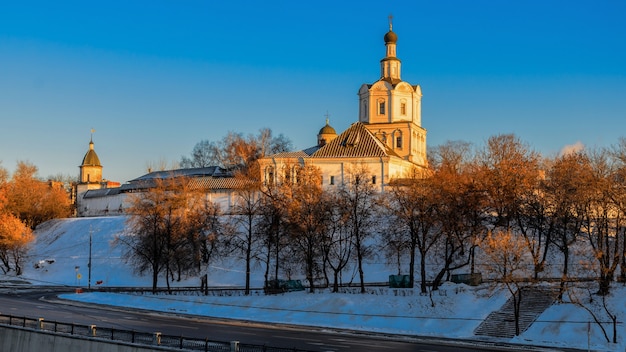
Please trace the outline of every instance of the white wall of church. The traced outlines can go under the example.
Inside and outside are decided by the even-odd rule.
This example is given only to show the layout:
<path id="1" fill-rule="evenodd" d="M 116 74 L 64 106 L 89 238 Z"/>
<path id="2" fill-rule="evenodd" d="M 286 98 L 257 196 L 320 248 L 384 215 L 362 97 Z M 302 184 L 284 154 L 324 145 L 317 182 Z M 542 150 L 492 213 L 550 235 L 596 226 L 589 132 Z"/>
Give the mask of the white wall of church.
<path id="1" fill-rule="evenodd" d="M 77 215 L 81 217 L 106 216 L 120 215 L 124 213 L 126 196 L 128 195 L 124 193 L 115 195 L 111 195 L 103 197 L 83 198 L 84 193 L 79 195 L 81 198 L 77 205 Z"/>
<path id="2" fill-rule="evenodd" d="M 219 207 L 220 210 L 225 213 L 229 213 L 234 205 L 235 199 L 236 196 L 232 190 L 220 190 L 216 191 L 213 191 L 206 194 L 207 199 Z"/>
<path id="3" fill-rule="evenodd" d="M 338 187 L 349 182 L 352 175 L 362 166 L 366 167 L 368 171 L 368 180 L 376 185 L 376 188 L 380 191 L 384 191 L 386 187 L 393 178 L 402 177 L 408 173 L 412 165 L 404 161 L 397 162 L 391 161 L 386 158 L 367 158 L 363 159 L 340 162 L 336 160 L 326 162 L 317 160 L 313 165 L 319 168 L 322 174 L 322 183 L 324 187 Z"/>
<path id="4" fill-rule="evenodd" d="M 128 203 L 131 196 L 138 193 L 121 193 L 114 195 L 110 195 L 99 197 L 84 198 L 85 193 L 79 194 L 80 200 L 77 207 L 77 216 L 82 217 L 107 216 L 119 215 L 124 214 L 129 205 Z M 231 211 L 236 196 L 233 190 L 218 190 L 206 193 L 207 200 L 211 201 L 219 207 L 221 211 L 227 213 Z"/>

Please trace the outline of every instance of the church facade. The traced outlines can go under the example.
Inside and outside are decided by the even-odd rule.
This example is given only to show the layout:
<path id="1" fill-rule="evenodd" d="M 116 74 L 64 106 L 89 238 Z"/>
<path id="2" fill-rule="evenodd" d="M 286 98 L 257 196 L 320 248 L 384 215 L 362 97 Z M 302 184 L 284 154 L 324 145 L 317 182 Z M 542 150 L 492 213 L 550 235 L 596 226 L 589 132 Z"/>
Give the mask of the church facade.
<path id="1" fill-rule="evenodd" d="M 260 160 L 261 178 L 267 183 L 282 182 L 287 176 L 294 174 L 294 168 L 310 165 L 320 168 L 323 186 L 330 187 L 345 183 L 356 168 L 364 168 L 369 171 L 370 180 L 382 192 L 392 179 L 405 177 L 408 173 L 416 169 L 423 174 L 427 167 L 426 144 L 426 131 L 421 125 L 421 102 L 422 94 L 420 85 L 411 85 L 401 79 L 401 62 L 396 55 L 397 36 L 390 25 L 389 31 L 384 35 L 386 54 L 380 62 L 380 78 L 372 84 L 363 84 L 358 91 L 359 107 L 358 121 L 354 123 L 346 130 L 338 135 L 328 122 L 319 132 L 317 145 L 301 151 L 275 154 Z"/>

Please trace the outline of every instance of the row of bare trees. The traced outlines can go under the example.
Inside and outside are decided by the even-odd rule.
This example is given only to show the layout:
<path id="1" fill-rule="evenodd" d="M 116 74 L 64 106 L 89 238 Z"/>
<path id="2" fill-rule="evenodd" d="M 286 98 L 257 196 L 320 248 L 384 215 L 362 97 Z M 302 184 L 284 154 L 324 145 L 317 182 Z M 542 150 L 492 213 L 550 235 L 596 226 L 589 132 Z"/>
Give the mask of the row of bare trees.
<path id="1" fill-rule="evenodd" d="M 157 290 L 159 277 L 164 277 L 169 290 L 171 282 L 180 280 L 183 275 L 197 275 L 201 277 L 201 286 L 207 290 L 209 265 L 214 258 L 231 255 L 232 251 L 246 255 L 246 287 L 249 291 L 251 266 L 258 259 L 252 257 L 252 248 L 256 241 L 254 229 L 256 208 L 260 200 L 255 175 L 259 174 L 256 160 L 266 155 L 288 150 L 291 142 L 281 135 L 274 138 L 270 130 L 262 128 L 257 135 L 246 136 L 231 132 L 219 143 L 202 141 L 194 147 L 191 158 L 183 157 L 180 164 L 184 167 L 202 167 L 218 165 L 232 172 L 240 182 L 237 212 L 242 215 L 235 218 L 225 217 L 221 209 L 208 199 L 204 190 L 191 187 L 189 178 L 181 177 L 155 179 L 146 192 L 135 193 L 131 196 L 127 212 L 131 215 L 128 221 L 130 236 L 119 236 L 118 241 L 124 243 L 126 249 L 125 258 L 140 274 L 151 273 L 153 290 Z"/>
<path id="2" fill-rule="evenodd" d="M 44 182 L 37 178 L 37 168 L 32 164 L 25 162 L 18 162 L 16 170 L 11 176 L 6 168 L 0 167 L 0 268 L 5 274 L 13 270 L 17 276 L 22 273 L 23 259 L 27 249 L 27 245 L 33 240 L 32 230 L 39 224 L 50 219 L 69 216 L 71 211 L 69 195 L 61 185 L 51 182 Z"/>
<path id="3" fill-rule="evenodd" d="M 364 263 L 369 260 L 379 261 L 384 256 L 387 263 L 396 263 L 398 274 L 408 273 L 411 284 L 417 281 L 422 292 L 426 293 L 428 284 L 435 291 L 452 271 L 462 269 L 472 273 L 476 270 L 488 271 L 502 281 L 536 280 L 556 275 L 561 278 L 561 294 L 573 276 L 582 274 L 572 272 L 572 264 L 586 271 L 581 275 L 598 279 L 598 294 L 607 295 L 613 279 L 626 279 L 625 203 L 626 161 L 626 141 L 607 149 L 575 152 L 545 159 L 513 135 L 495 135 L 478 149 L 465 142 L 449 142 L 432 150 L 428 173 L 418 170 L 392 180 L 383 193 L 378 193 L 371 183 L 370 171 L 362 164 L 352 165 L 343 184 L 330 188 L 321 187 L 319 169 L 303 164 L 296 175 L 285 174 L 276 183 L 265 184 L 261 182 L 255 161 L 273 140 L 266 130 L 263 138 L 231 136 L 223 141 L 228 146 L 216 154 L 240 154 L 219 157 L 237 167 L 237 177 L 241 179 L 237 200 L 228 216 L 220 216 L 220 210 L 204 198 L 170 201 L 165 198 L 148 200 L 146 210 L 156 211 L 155 203 L 163 206 L 161 220 L 144 223 L 139 198 L 131 209 L 135 233 L 154 236 L 165 236 L 163 241 L 153 238 L 140 246 L 134 244 L 135 260 L 140 256 L 137 248 L 148 247 L 162 255 L 178 255 L 183 247 L 192 260 L 180 262 L 152 255 L 154 263 L 147 261 L 154 276 L 164 272 L 171 280 L 186 270 L 200 270 L 201 257 L 226 255 L 240 257 L 245 263 L 245 287 L 249 293 L 252 268 L 256 265 L 263 265 L 266 279 L 304 275 L 309 283 L 332 285 L 336 291 L 348 267 L 354 268 L 363 292 L 367 274 Z M 576 248 L 587 248 L 587 258 L 575 252 Z M 180 234 L 173 236 L 170 232 L 177 227 Z M 135 267 L 147 270 L 143 261 Z M 184 245 L 179 244 L 177 238 L 185 238 Z"/>
<path id="4" fill-rule="evenodd" d="M 206 289 L 208 266 L 217 249 L 217 240 L 228 232 L 218 217 L 222 214 L 216 206 L 205 198 L 204 194 L 189 187 L 189 180 L 185 178 L 169 178 L 165 179 L 156 179 L 149 192 L 143 192 L 131 198 L 129 207 L 133 214 L 128 221 L 128 226 L 131 236 L 120 236 L 117 240 L 126 245 L 127 251 L 125 257 L 139 273 L 151 273 L 153 291 L 157 290 L 159 277 L 164 276 L 168 290 L 172 281 L 180 280 L 182 276 L 191 274 L 202 277 L 202 287 Z"/>
<path id="5" fill-rule="evenodd" d="M 626 142 L 623 138 L 618 144 L 610 148 L 564 154 L 553 158 L 543 158 L 513 135 L 500 135 L 490 138 L 482 149 L 473 150 L 465 143 L 449 143 L 439 147 L 433 153 L 430 178 L 410 177 L 393 190 L 390 202 L 397 218 L 406 228 L 401 232 L 408 237 L 403 243 L 410 243 L 419 255 L 422 283 L 424 284 L 424 262 L 429 250 L 437 251 L 436 258 L 443 264 L 432 285 L 436 287 L 443 272 L 474 263 L 476 246 L 481 247 L 483 254 L 493 247 L 492 235 L 506 243 L 505 233 L 524 243 L 523 252 L 515 253 L 512 257 L 527 261 L 532 269 L 526 278 L 536 280 L 555 273 L 546 271 L 547 267 L 561 267 L 561 294 L 572 275 L 571 268 L 575 248 L 584 248 L 587 256 L 578 254 L 576 264 L 582 264 L 585 276 L 596 278 L 599 284 L 598 293 L 605 296 L 618 271 L 620 282 L 626 278 L 625 204 L 626 190 Z M 512 273 L 502 270 L 503 277 L 508 277 Z M 482 257 L 482 266 L 490 259 Z M 508 248 L 503 245 L 500 252 Z"/>

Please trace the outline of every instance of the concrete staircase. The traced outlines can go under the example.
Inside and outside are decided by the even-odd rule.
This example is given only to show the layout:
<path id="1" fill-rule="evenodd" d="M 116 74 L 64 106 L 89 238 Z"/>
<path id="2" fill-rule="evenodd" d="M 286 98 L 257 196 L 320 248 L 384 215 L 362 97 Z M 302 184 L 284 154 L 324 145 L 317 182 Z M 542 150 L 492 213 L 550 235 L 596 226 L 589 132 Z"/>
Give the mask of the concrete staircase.
<path id="1" fill-rule="evenodd" d="M 520 333 L 524 332 L 536 319 L 542 312 L 553 304 L 557 294 L 552 290 L 544 288 L 530 287 L 522 287 L 522 296 L 519 321 L 520 327 Z M 489 314 L 483 322 L 475 329 L 474 334 L 478 336 L 485 336 L 503 338 L 511 338 L 515 336 L 515 322 L 513 298 L 510 298 L 500 309 Z"/>

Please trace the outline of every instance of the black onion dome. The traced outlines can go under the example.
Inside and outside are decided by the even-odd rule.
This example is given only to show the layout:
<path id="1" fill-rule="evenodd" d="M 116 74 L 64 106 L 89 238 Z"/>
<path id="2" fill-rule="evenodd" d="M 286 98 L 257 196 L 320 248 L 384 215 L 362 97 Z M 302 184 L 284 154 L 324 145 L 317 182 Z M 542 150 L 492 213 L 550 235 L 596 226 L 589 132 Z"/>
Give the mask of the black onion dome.
<path id="1" fill-rule="evenodd" d="M 385 34 L 384 39 L 384 40 L 386 44 L 391 43 L 396 43 L 398 38 L 396 34 L 392 31 L 391 30 Z"/>

